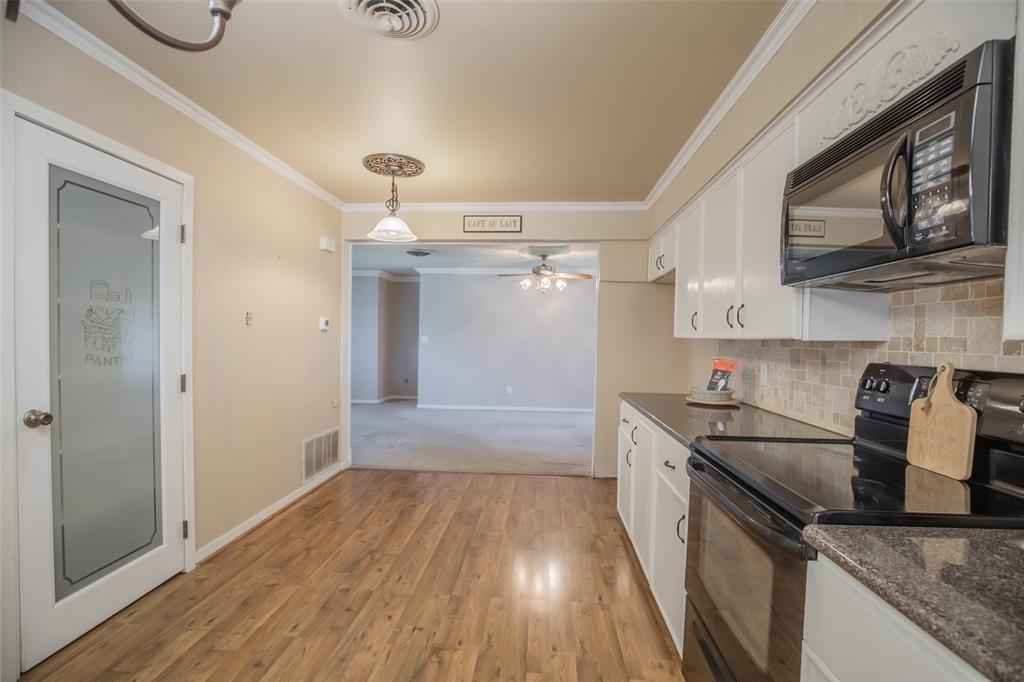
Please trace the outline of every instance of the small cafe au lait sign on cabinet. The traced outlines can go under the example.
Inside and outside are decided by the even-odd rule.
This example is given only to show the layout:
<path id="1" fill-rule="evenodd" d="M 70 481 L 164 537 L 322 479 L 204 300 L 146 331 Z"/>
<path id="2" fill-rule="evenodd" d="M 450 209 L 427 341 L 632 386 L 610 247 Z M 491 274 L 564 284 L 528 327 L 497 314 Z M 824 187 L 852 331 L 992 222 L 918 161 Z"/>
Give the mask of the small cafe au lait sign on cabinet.
<path id="1" fill-rule="evenodd" d="M 464 215 L 464 233 L 522 233 L 522 215 Z"/>

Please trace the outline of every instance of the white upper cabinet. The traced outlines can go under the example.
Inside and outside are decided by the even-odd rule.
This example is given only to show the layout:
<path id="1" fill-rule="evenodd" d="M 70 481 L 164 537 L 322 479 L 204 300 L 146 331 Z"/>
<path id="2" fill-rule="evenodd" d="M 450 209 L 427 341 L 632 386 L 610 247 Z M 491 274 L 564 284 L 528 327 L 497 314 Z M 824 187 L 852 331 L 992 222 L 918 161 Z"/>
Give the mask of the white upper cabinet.
<path id="1" fill-rule="evenodd" d="M 671 223 L 656 234 L 649 242 L 648 280 L 653 282 L 676 270 L 676 247 L 677 223 Z"/>
<path id="2" fill-rule="evenodd" d="M 676 234 L 676 259 L 674 334 L 676 338 L 698 338 L 701 334 L 701 310 L 703 277 L 702 260 L 703 219 L 704 209 L 702 203 L 697 203 L 682 214 L 678 222 Z"/>
<path id="3" fill-rule="evenodd" d="M 735 317 L 737 305 L 737 252 L 739 192 L 740 183 L 736 173 L 732 173 L 709 192 L 704 203 L 702 335 L 708 338 L 728 338 L 736 336 L 738 328 Z"/>
<path id="4" fill-rule="evenodd" d="M 740 337 L 766 339 L 799 337 L 802 291 L 780 284 L 780 230 L 784 187 L 787 174 L 796 164 L 796 127 L 793 123 L 765 142 L 741 168 L 742 187 L 740 215 L 739 266 L 740 287 L 735 321 Z"/>

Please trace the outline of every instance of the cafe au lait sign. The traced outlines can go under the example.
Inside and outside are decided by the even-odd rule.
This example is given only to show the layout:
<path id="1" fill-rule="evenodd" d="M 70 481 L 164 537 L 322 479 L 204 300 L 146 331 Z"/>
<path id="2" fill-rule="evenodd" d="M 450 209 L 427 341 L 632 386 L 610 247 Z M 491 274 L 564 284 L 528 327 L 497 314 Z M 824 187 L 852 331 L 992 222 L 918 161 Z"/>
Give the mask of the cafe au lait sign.
<path id="1" fill-rule="evenodd" d="M 522 215 L 464 215 L 464 233 L 522 233 Z"/>

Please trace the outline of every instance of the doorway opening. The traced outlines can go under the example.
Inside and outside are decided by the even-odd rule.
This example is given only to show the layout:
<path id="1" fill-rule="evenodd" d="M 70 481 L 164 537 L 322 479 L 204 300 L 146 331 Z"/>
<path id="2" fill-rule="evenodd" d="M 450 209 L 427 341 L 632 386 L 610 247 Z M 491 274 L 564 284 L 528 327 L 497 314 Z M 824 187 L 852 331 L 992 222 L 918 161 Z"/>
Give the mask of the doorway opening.
<path id="1" fill-rule="evenodd" d="M 500 473 L 591 475 L 594 425 L 597 248 L 595 244 L 459 243 L 359 244 L 352 246 L 350 353 L 352 465 L 358 467 Z"/>

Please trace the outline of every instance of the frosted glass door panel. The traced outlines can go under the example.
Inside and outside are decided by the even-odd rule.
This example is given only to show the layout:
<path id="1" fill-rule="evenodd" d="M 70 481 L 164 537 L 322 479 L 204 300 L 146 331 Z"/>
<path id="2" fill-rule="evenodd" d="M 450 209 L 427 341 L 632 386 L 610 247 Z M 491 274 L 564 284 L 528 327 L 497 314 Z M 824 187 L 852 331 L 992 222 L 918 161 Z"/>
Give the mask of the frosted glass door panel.
<path id="1" fill-rule="evenodd" d="M 159 202 L 51 164 L 50 169 L 50 317 L 51 389 L 55 404 L 52 439 L 53 511 L 56 597 L 58 601 L 162 544 L 161 492 L 159 337 Z"/>

